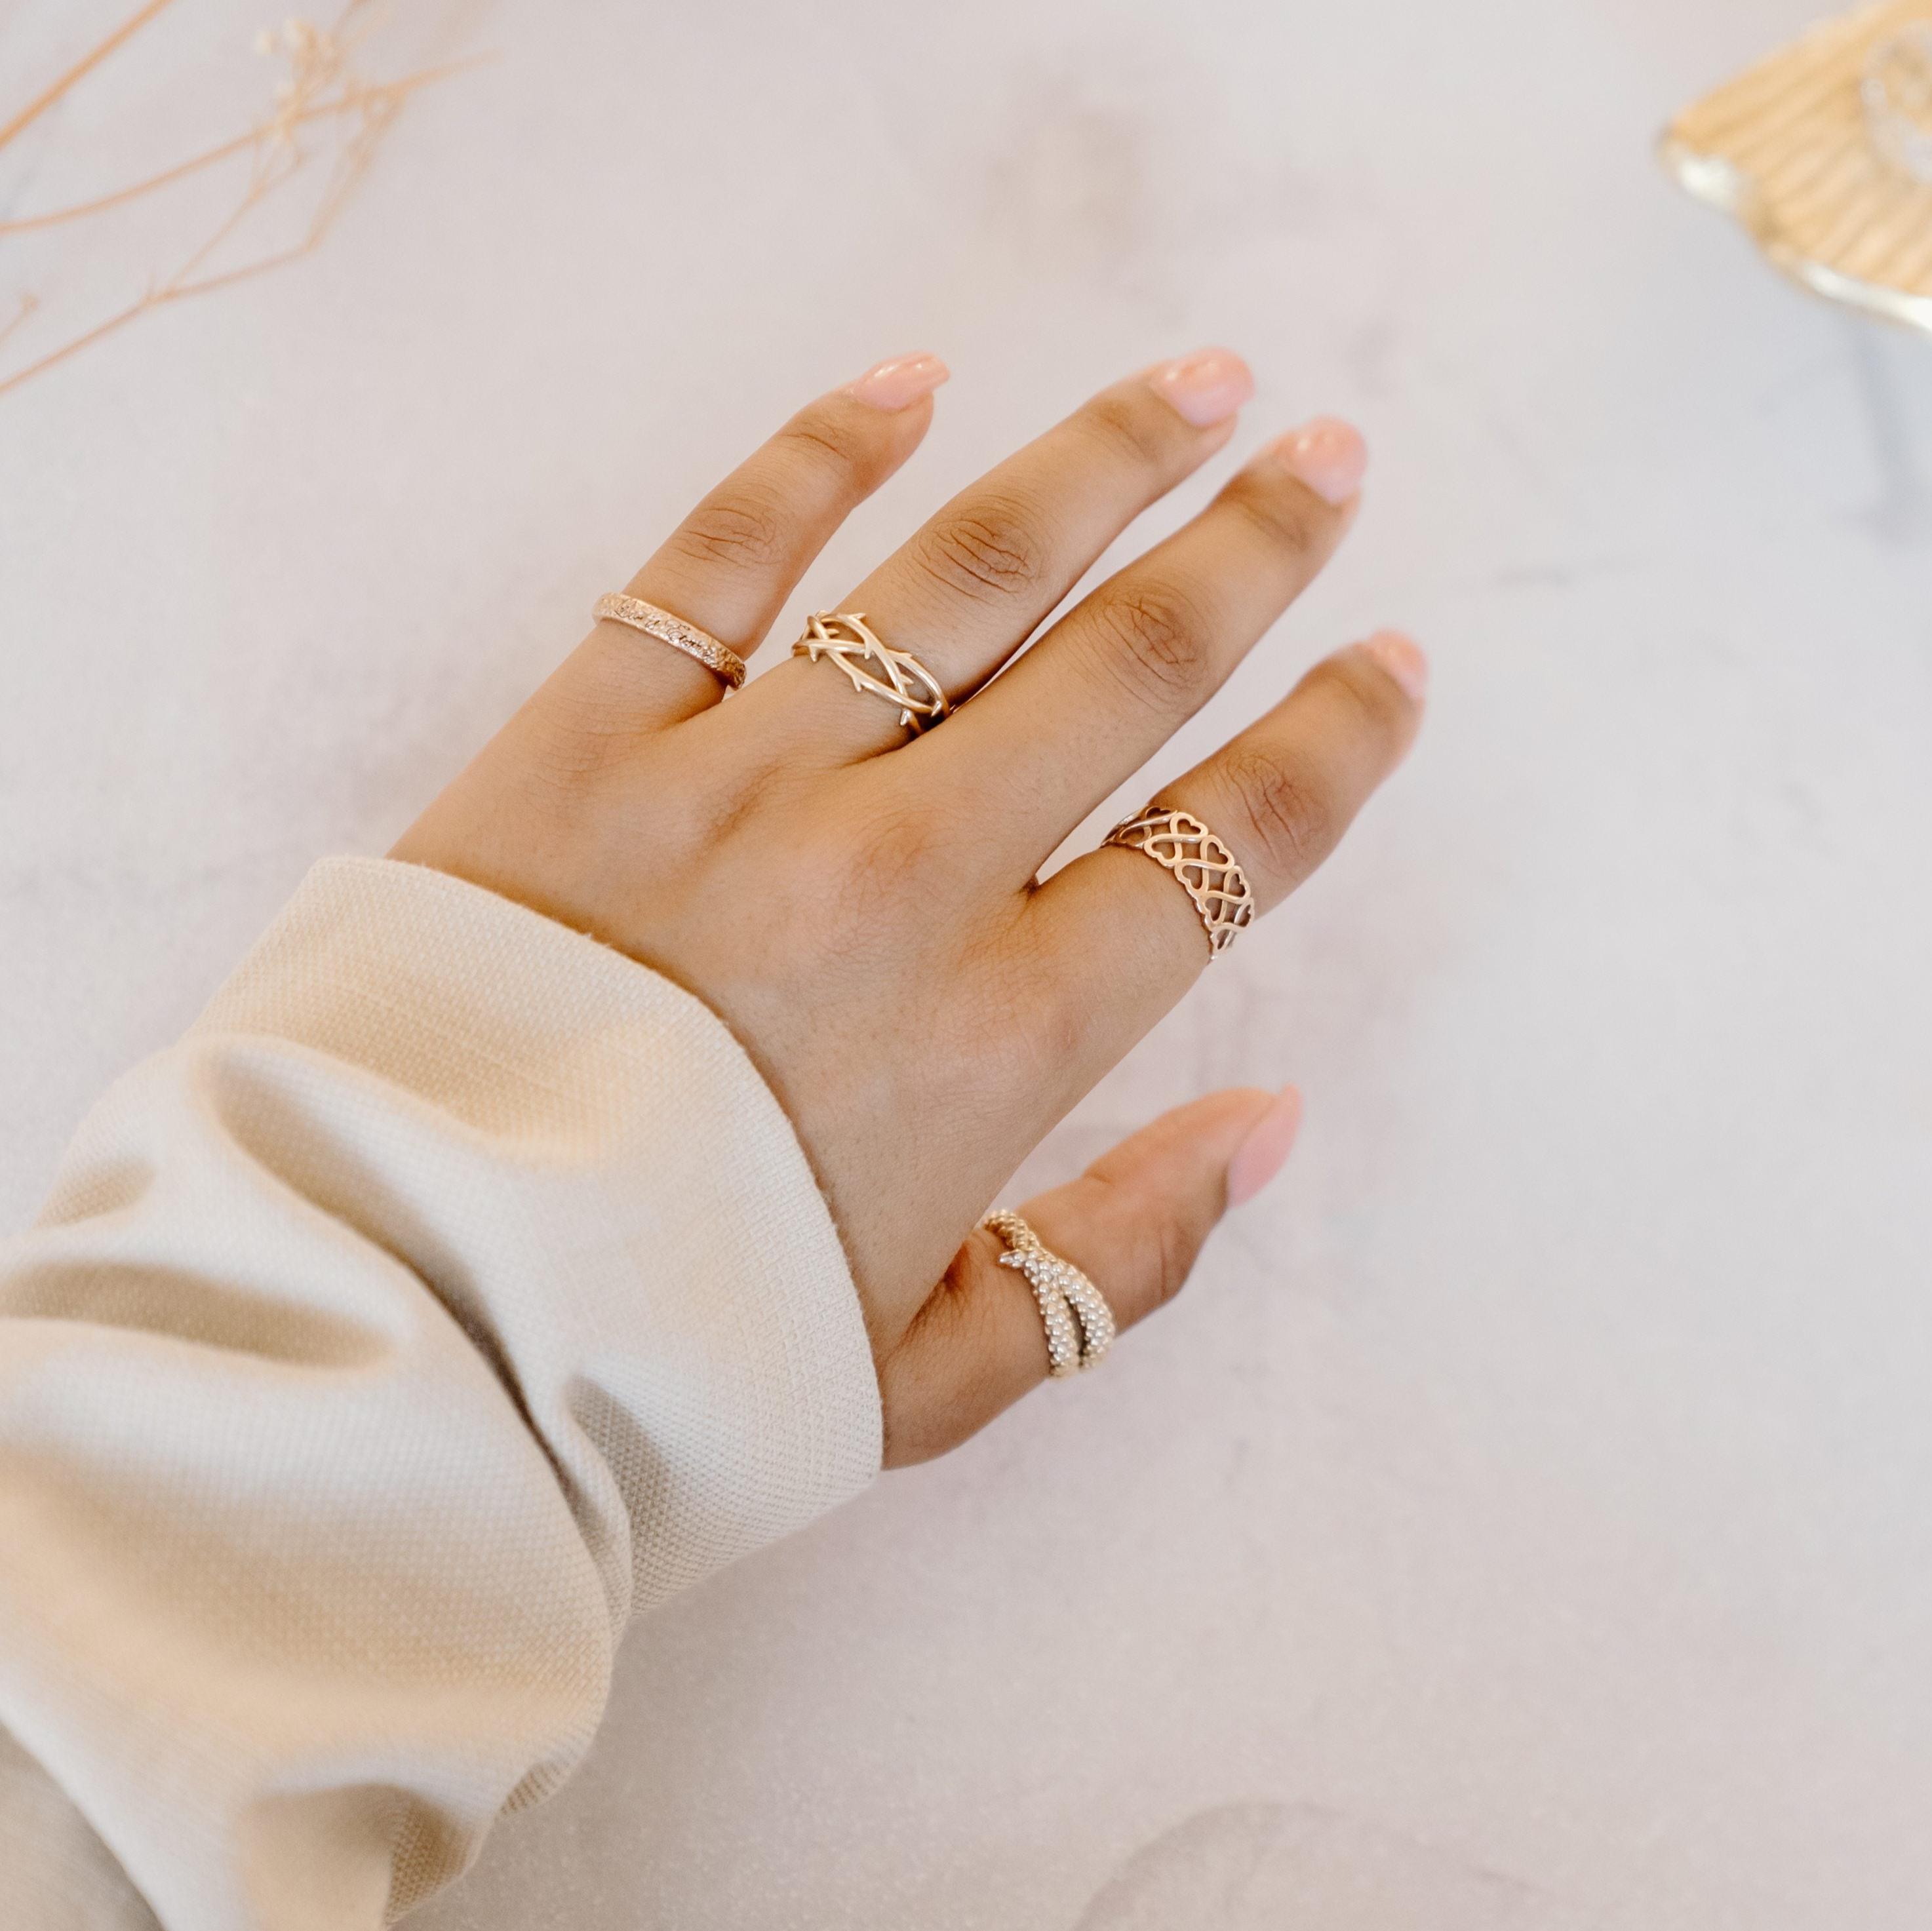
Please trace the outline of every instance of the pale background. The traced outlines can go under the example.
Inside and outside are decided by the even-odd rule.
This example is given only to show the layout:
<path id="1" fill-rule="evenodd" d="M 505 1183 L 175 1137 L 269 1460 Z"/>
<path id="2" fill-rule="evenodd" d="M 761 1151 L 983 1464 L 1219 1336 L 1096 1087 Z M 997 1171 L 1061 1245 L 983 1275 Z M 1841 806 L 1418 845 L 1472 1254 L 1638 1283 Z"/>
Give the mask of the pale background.
<path id="1" fill-rule="evenodd" d="M 0 399 L 0 1207 L 24 1219 L 89 1099 L 184 1024 L 319 853 L 378 851 L 555 658 L 690 499 L 800 400 L 893 351 L 936 348 L 956 370 L 928 448 L 837 544 L 800 601 L 830 601 L 948 490 L 1120 370 L 1210 340 L 1239 346 L 1262 382 L 1235 451 L 1317 409 L 1353 414 L 1376 451 L 1367 513 L 1346 556 L 1151 775 L 1174 768 L 1273 698 L 1313 655 L 1384 621 L 1413 628 L 1437 666 L 1425 739 L 1326 874 L 1234 954 L 1045 1147 L 1030 1171 L 1058 1175 L 1148 1113 L 1224 1081 L 1301 1081 L 1309 1124 L 1286 1180 L 1226 1227 L 1186 1297 L 1089 1384 L 1049 1391 L 941 1466 L 891 1479 L 810 1534 L 722 1577 L 634 1632 L 596 1756 L 561 1799 L 506 1826 L 424 1931 L 836 1927 L 836 1931 L 1923 1931 L 1932 1891 L 1932 346 L 1808 302 L 1662 178 L 1648 150 L 1669 113 L 1807 19 L 1807 0 L 1114 0 L 678 6 L 393 2 L 370 69 L 482 50 L 498 58 L 412 100 L 325 244 L 294 267 L 159 313 Z M 0 162 L 0 214 L 50 205 L 240 124 L 272 77 L 246 40 L 281 10 L 187 0 Z M 31 280 L 50 319 L 160 258 L 156 229 L 0 241 L 0 316 Z M 122 6 L 26 0 L 0 20 L 0 116 Z"/>

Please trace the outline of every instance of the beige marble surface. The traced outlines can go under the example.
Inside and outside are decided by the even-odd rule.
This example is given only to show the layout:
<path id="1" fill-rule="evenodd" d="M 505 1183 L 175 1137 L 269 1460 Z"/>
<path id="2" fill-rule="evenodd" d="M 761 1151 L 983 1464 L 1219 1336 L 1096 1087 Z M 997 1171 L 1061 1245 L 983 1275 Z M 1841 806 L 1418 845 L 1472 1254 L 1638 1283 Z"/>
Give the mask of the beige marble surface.
<path id="1" fill-rule="evenodd" d="M 0 400 L 0 1206 L 23 1219 L 89 1098 L 184 1021 L 318 853 L 378 850 L 556 656 L 688 498 L 801 397 L 902 348 L 936 347 L 956 369 L 928 448 L 835 545 L 806 595 L 832 598 L 946 490 L 1119 369 L 1209 340 L 1242 348 L 1262 384 L 1240 443 L 1317 408 L 1354 413 L 1376 450 L 1370 509 L 1347 556 L 1162 762 L 1172 769 L 1269 700 L 1312 655 L 1378 621 L 1412 626 L 1435 652 L 1438 691 L 1424 745 L 1316 884 L 1237 952 L 1036 1156 L 1058 1174 L 1148 1111 L 1228 1078 L 1303 1082 L 1309 1126 L 1288 1178 L 1226 1228 L 1188 1296 L 1089 1385 L 1052 1391 L 943 1465 L 898 1478 L 635 1632 L 594 1761 L 562 1798 L 508 1825 L 424 1931 L 1921 1931 L 1932 1889 L 1932 348 L 1806 303 L 1661 178 L 1648 145 L 1669 112 L 1806 19 L 1804 0 L 983 1 L 976 7 L 392 4 L 371 64 L 494 49 L 496 59 L 412 101 L 324 246 L 292 268 L 158 313 Z M 262 76 L 232 52 L 271 10 L 182 4 L 0 165 L 1 214 L 250 108 Z M 140 224 L 0 250 L 0 305 L 31 275 L 73 303 L 104 298 L 152 236 Z M 6 99 L 86 25 L 86 6 L 28 0 L 0 21 Z"/>

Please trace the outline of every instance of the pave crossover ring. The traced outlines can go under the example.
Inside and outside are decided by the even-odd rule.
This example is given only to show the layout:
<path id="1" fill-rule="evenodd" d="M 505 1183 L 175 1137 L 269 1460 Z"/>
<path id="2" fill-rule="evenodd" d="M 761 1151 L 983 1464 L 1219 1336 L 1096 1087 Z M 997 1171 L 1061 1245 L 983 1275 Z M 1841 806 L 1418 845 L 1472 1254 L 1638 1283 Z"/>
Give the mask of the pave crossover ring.
<path id="1" fill-rule="evenodd" d="M 912 655 L 888 647 L 866 625 L 862 613 L 820 612 L 813 613 L 792 652 L 815 662 L 822 656 L 831 658 L 858 691 L 876 695 L 899 707 L 899 723 L 916 734 L 946 717 L 951 708 L 939 681 Z M 877 663 L 882 674 L 877 676 L 862 667 L 868 662 Z"/>
<path id="2" fill-rule="evenodd" d="M 1254 895 L 1244 872 L 1229 849 L 1201 820 L 1185 811 L 1149 808 L 1114 827 L 1103 843 L 1139 850 L 1172 873 L 1187 893 L 1204 927 L 1210 948 L 1210 960 L 1228 949 L 1238 933 L 1251 922 L 1255 913 Z"/>
<path id="3" fill-rule="evenodd" d="M 1017 1213 L 1003 1210 L 987 1214 L 982 1224 L 998 1234 L 1006 1245 L 999 1264 L 1023 1272 L 1031 1288 L 1045 1326 L 1051 1377 L 1064 1378 L 1098 1365 L 1112 1344 L 1116 1332 L 1115 1321 L 1104 1297 L 1084 1273 L 1044 1246 L 1029 1224 Z"/>
<path id="4" fill-rule="evenodd" d="M 707 632 L 644 600 L 627 595 L 614 593 L 601 597 L 593 610 L 594 619 L 617 622 L 665 643 L 688 655 L 724 681 L 729 690 L 736 691 L 745 682 L 748 668 L 742 658 Z"/>
<path id="5" fill-rule="evenodd" d="M 1859 88 L 1870 139 L 1879 153 L 1901 172 L 1922 184 L 1932 184 L 1932 24 L 1922 22 L 1874 43 L 1867 56 Z"/>

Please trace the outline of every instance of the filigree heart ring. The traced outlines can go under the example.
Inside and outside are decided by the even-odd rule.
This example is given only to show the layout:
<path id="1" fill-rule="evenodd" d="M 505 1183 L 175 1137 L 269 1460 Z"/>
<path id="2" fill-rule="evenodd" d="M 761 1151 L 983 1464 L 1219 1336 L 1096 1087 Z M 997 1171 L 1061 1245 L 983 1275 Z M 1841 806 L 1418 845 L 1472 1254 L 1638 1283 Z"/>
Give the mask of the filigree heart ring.
<path id="1" fill-rule="evenodd" d="M 916 734 L 948 716 L 951 707 L 940 682 L 913 655 L 887 646 L 866 625 L 862 613 L 818 612 L 809 618 L 804 633 L 792 649 L 814 662 L 827 657 L 842 671 L 856 691 L 879 697 L 899 708 L 899 723 Z M 866 668 L 868 664 L 877 665 L 879 675 Z"/>
<path id="2" fill-rule="evenodd" d="M 1255 916 L 1253 890 L 1231 850 L 1202 821 L 1186 811 L 1150 808 L 1114 828 L 1103 842 L 1140 851 L 1169 871 L 1186 890 L 1206 931 L 1213 958 L 1224 952 Z"/>

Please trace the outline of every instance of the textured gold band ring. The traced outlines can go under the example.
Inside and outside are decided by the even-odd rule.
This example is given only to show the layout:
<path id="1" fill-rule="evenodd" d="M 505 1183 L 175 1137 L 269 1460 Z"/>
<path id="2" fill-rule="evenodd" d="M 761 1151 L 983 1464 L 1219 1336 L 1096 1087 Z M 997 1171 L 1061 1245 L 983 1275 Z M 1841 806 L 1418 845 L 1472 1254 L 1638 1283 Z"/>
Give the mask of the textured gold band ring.
<path id="1" fill-rule="evenodd" d="M 1186 892 L 1206 931 L 1212 958 L 1223 952 L 1254 917 L 1253 891 L 1231 850 L 1202 821 L 1186 811 L 1150 808 L 1115 826 L 1103 842 L 1143 852 L 1172 874 Z"/>
<path id="2" fill-rule="evenodd" d="M 1033 1292 L 1045 1327 L 1051 1377 L 1064 1378 L 1098 1365 L 1114 1340 L 1117 1326 L 1107 1302 L 1091 1280 L 1076 1266 L 1048 1250 L 1022 1216 L 1007 1210 L 988 1214 L 982 1224 L 1000 1236 L 1008 1249 L 1000 1256 L 1000 1264 L 1023 1272 Z"/>
<path id="3" fill-rule="evenodd" d="M 815 662 L 824 656 L 836 664 L 857 691 L 879 697 L 899 707 L 899 724 L 916 734 L 947 717 L 951 708 L 942 685 L 914 655 L 885 645 L 867 625 L 862 613 L 814 613 L 792 652 Z M 868 662 L 878 664 L 880 674 L 876 676 L 863 667 Z"/>
<path id="4" fill-rule="evenodd" d="M 616 622 L 654 638 L 690 656 L 724 681 L 730 690 L 736 691 L 745 682 L 748 669 L 742 658 L 710 634 L 652 604 L 628 595 L 614 593 L 601 597 L 593 610 L 594 619 Z"/>

